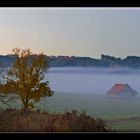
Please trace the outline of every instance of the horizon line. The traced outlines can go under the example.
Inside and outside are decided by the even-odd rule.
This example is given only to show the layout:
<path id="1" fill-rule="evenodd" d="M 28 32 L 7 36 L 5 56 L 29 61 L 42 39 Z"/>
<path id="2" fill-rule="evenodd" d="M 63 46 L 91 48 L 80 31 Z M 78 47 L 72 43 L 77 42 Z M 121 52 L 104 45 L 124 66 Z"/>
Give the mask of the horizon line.
<path id="1" fill-rule="evenodd" d="M 65 57 L 86 57 L 95 59 L 101 59 L 101 58 L 102 55 L 107 56 L 113 57 L 118 59 L 121 58 L 119 59 L 124 59 L 128 57 L 140 57 L 140 54 L 139 56 L 137 55 L 128 55 L 125 57 L 114 56 L 112 55 L 106 54 L 102 54 L 101 53 L 100 58 L 98 57 L 99 58 L 92 56 L 86 56 L 82 55 L 84 56 L 80 55 L 60 55 L 62 54 L 56 55 L 48 55 L 44 53 L 43 54 L 49 57 L 52 57 L 50 56 L 55 57 L 62 57 L 60 56 Z M 11 53 L 12 54 L 8 53 L 10 54 L 0 54 L 0 56 L 2 56 L 15 55 Z M 32 53 L 32 55 L 36 55 L 40 53 Z"/>

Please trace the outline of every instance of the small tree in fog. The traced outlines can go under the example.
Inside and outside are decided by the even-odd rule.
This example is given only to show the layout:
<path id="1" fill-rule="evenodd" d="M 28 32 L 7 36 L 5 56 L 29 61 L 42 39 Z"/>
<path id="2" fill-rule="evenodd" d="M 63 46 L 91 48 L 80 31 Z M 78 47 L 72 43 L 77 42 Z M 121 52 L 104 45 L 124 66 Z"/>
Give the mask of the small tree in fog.
<path id="1" fill-rule="evenodd" d="M 48 85 L 48 81 L 43 81 L 44 79 L 44 75 L 47 70 L 48 66 L 45 55 L 41 54 L 37 55 L 31 55 L 31 53 L 30 49 L 23 50 L 16 48 L 14 48 L 13 51 L 16 57 L 16 59 L 13 65 L 8 72 L 6 79 L 6 82 L 0 85 L 1 93 L 9 94 L 13 93 L 14 94 L 19 95 L 21 101 L 24 109 L 33 108 L 35 104 L 35 103 L 39 102 L 42 97 L 48 96 L 52 96 L 53 94 L 53 92 Z"/>

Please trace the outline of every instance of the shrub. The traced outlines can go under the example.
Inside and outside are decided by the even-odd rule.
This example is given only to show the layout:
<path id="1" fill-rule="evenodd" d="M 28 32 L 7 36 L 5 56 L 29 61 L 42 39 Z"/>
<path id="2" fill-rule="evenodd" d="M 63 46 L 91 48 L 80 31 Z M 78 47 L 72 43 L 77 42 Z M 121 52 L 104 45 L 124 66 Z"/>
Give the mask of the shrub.
<path id="1" fill-rule="evenodd" d="M 97 119 L 94 118 L 89 116 L 84 112 L 81 113 L 73 110 L 74 111 L 65 112 L 61 114 L 53 114 L 46 112 L 37 112 L 28 110 L 28 111 L 11 109 L 6 109 L 8 110 L 1 110 L 0 113 L 0 131 L 12 131 L 16 132 L 19 131 L 27 131 L 31 132 L 35 131 L 48 132 L 107 132 L 105 121 L 99 118 Z"/>

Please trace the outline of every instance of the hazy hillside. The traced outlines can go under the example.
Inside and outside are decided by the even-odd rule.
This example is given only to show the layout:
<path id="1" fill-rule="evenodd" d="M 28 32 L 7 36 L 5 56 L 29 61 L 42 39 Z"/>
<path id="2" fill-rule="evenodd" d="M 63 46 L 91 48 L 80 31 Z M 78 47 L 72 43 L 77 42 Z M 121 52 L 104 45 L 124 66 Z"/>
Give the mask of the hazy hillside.
<path id="1" fill-rule="evenodd" d="M 119 58 L 116 58 L 112 56 L 106 55 L 101 55 L 101 57 L 102 58 L 98 59 L 87 57 L 82 57 L 70 56 L 72 57 L 66 56 L 46 56 L 46 57 L 48 60 L 50 67 L 57 67 L 74 66 L 88 66 L 105 67 L 110 67 L 114 68 L 119 67 L 127 67 L 136 68 L 140 68 L 140 57 L 136 56 L 127 56 L 127 57 L 123 59 Z M 0 58 L 0 67 L 6 67 L 11 66 L 14 61 L 15 57 L 16 56 L 11 55 L 7 55 L 5 56 L 1 55 Z"/>

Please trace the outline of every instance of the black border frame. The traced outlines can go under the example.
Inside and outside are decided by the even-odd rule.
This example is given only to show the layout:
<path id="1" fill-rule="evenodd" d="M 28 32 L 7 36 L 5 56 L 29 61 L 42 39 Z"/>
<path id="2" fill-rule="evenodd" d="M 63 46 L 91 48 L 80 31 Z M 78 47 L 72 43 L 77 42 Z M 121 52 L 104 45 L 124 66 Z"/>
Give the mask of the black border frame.
<path id="1" fill-rule="evenodd" d="M 130 7 L 138 7 L 140 6 L 140 2 L 137 0 L 79 0 L 75 1 L 71 0 L 33 0 L 4 0 L 0 1 L 0 8 L 5 7 L 16 7 L 20 8 L 21 7 L 34 7 L 38 8 L 43 7 L 47 8 L 48 7 L 60 7 L 58 8 L 65 7 L 79 7 L 77 8 L 84 7 L 115 7 L 123 7 L 121 8 Z M 25 137 L 31 140 L 32 136 L 36 139 L 43 139 L 42 136 L 46 138 L 57 138 L 58 140 L 59 136 L 61 139 L 64 135 L 65 139 L 69 138 L 68 139 L 74 138 L 76 139 L 83 138 L 88 139 L 88 135 L 90 140 L 92 136 L 93 139 L 96 139 L 97 136 L 102 137 L 104 138 L 102 139 L 106 139 L 104 136 L 112 136 L 111 139 L 117 138 L 116 135 L 120 134 L 121 137 L 125 135 L 121 135 L 124 134 L 140 134 L 138 133 L 115 133 L 117 132 L 111 133 L 107 133 L 109 132 L 103 133 L 19 133 L 14 132 L 12 133 L 5 132 L 7 133 L 0 133 L 1 138 L 3 137 L 4 139 L 8 137 L 6 136 L 10 137 L 11 140 L 12 136 L 14 139 L 19 138 L 17 139 L 21 139 Z M 134 139 L 134 135 L 132 138 Z M 16 137 L 15 136 L 16 133 Z M 130 135 L 129 136 L 130 138 Z"/>
<path id="2" fill-rule="evenodd" d="M 139 0 L 1 0 L 0 3 L 0 7 L 139 7 L 140 5 L 140 4 Z"/>

